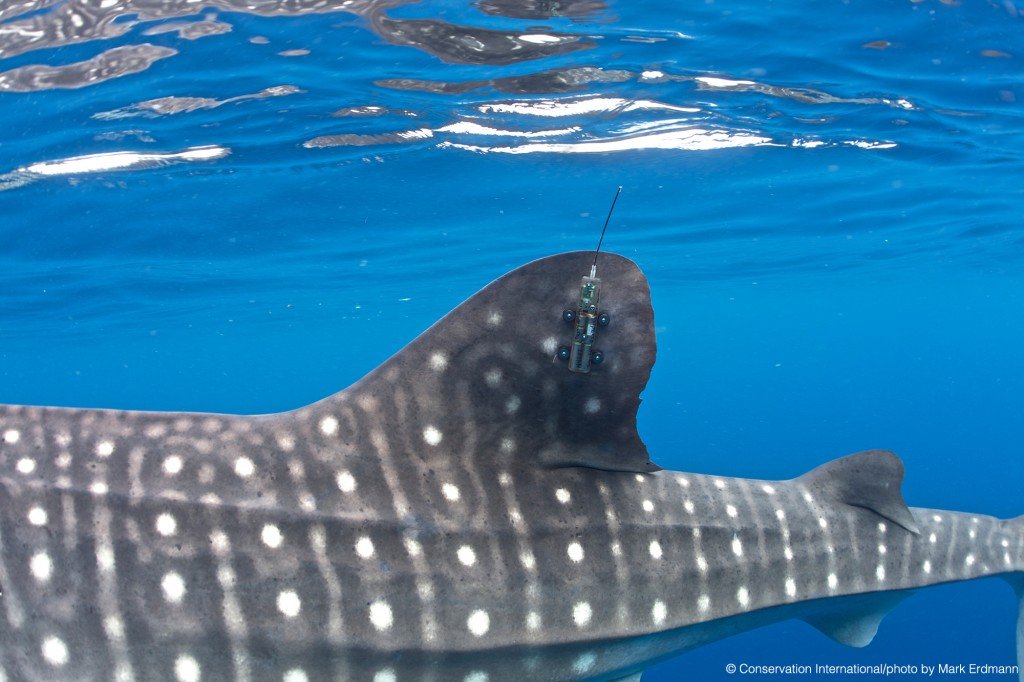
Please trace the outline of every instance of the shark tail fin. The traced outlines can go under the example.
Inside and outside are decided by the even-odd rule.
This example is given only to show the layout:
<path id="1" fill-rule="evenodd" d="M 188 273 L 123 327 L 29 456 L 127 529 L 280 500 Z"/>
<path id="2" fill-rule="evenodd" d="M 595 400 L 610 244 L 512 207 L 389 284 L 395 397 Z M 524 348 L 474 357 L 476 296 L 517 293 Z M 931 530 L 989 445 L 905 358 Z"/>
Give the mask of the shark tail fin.
<path id="1" fill-rule="evenodd" d="M 1017 563 L 1018 571 L 1007 576 L 1007 580 L 1015 591 L 1018 603 L 1018 614 L 1016 628 L 1016 638 L 1018 673 L 1020 682 L 1024 682 L 1024 570 L 1021 570 L 1023 564 Z M 1024 545 L 1024 515 L 1005 522 L 1010 528 L 1015 530 L 1019 540 L 1018 548 Z M 1020 556 L 1022 551 L 1018 549 L 1018 563 L 1024 561 L 1024 556 Z"/>
<path id="2" fill-rule="evenodd" d="M 1016 573 L 1010 575 L 1007 579 L 1015 590 L 1018 602 L 1018 613 L 1016 629 L 1016 640 L 1018 672 L 1020 682 L 1024 682 L 1024 573 Z"/>
<path id="3" fill-rule="evenodd" d="M 900 488 L 904 474 L 903 463 L 895 454 L 884 450 L 870 450 L 853 454 L 831 461 L 808 472 L 798 479 L 812 492 L 819 496 L 844 504 L 869 510 L 915 534 L 920 532 L 910 510 L 903 499 Z"/>

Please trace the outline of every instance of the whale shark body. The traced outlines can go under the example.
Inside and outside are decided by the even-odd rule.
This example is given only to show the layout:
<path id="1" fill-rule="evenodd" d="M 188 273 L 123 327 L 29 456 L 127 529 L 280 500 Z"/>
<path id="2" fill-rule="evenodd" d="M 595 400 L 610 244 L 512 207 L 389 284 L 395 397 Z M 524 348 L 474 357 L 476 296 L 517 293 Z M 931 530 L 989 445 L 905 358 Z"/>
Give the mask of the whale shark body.
<path id="1" fill-rule="evenodd" d="M 903 464 L 888 451 L 866 451 L 836 460 L 791 481 L 748 480 L 665 471 L 652 463 L 635 427 L 637 407 L 656 355 L 647 281 L 630 260 L 609 254 L 600 255 L 601 307 L 611 322 L 593 334 L 604 360 L 587 372 L 570 371 L 559 354 L 575 333 L 561 312 L 575 306 L 594 253 L 561 254 L 523 266 L 484 288 L 355 385 L 324 400 L 287 413 L 253 416 L 0 406 L 0 680 L 375 680 L 636 680 L 651 663 L 743 630 L 790 618 L 801 618 L 840 642 L 860 646 L 869 642 L 883 615 L 914 587 L 1001 574 L 1024 596 L 1024 521 L 907 507 L 900 494 Z"/>

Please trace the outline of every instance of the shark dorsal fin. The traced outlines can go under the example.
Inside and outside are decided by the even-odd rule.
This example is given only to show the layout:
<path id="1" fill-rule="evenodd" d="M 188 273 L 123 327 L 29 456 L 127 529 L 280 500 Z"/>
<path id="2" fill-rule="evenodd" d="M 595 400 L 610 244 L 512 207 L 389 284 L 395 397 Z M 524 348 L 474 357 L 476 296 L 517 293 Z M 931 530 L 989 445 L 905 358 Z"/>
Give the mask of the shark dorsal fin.
<path id="1" fill-rule="evenodd" d="M 900 488 L 904 474 L 904 468 L 900 459 L 891 452 L 883 450 L 870 450 L 853 454 L 827 463 L 810 471 L 799 479 L 809 488 L 844 504 L 867 509 L 915 534 L 919 532 L 916 522 L 902 495 Z"/>
<path id="2" fill-rule="evenodd" d="M 608 314 L 611 322 L 597 332 L 594 348 L 602 350 L 604 361 L 588 373 L 573 372 L 557 356 L 559 347 L 571 343 L 575 327 L 563 319 L 563 310 L 575 308 L 580 299 L 581 278 L 590 273 L 594 252 L 577 252 L 557 255 L 529 263 L 501 277 L 464 302 L 371 373 L 345 391 L 307 408 L 315 412 L 334 409 L 341 402 L 368 406 L 375 427 L 388 434 L 391 442 L 402 443 L 407 455 L 425 459 L 448 456 L 514 457 L 518 463 L 532 462 L 544 467 L 582 466 L 608 470 L 644 472 L 656 471 L 636 430 L 636 413 L 655 358 L 653 313 L 647 281 L 633 261 L 603 252 L 596 263 L 600 287 L 600 311 Z"/>
<path id="3" fill-rule="evenodd" d="M 824 606 L 828 602 L 822 602 L 824 609 L 804 616 L 802 620 L 840 644 L 858 648 L 866 646 L 873 640 L 884 617 L 909 595 L 909 592 L 891 592 L 849 597 L 841 604 Z"/>

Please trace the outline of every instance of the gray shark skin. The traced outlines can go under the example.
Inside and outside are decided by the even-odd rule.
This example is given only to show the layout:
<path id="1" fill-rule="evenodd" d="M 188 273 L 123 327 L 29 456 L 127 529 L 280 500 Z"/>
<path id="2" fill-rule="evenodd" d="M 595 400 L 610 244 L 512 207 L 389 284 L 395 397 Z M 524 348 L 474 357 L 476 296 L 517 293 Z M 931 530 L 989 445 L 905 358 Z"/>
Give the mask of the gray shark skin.
<path id="1" fill-rule="evenodd" d="M 617 255 L 601 254 L 602 308 L 612 319 L 596 339 L 607 360 L 588 374 L 571 373 L 554 355 L 573 333 L 560 314 L 575 303 L 594 253 L 569 253 L 528 264 L 491 283 L 351 388 L 295 411 L 261 417 L 4 406 L 0 416 L 0 680 L 375 680 L 634 680 L 651 663 L 746 629 L 800 617 L 841 642 L 860 647 L 870 641 L 882 616 L 913 587 L 1002 574 L 1024 595 L 1024 521 L 906 507 L 901 496 L 902 463 L 885 450 L 856 453 L 786 482 L 737 479 L 665 471 L 652 464 L 635 428 L 639 398 L 656 356 L 647 281 L 633 263 Z"/>

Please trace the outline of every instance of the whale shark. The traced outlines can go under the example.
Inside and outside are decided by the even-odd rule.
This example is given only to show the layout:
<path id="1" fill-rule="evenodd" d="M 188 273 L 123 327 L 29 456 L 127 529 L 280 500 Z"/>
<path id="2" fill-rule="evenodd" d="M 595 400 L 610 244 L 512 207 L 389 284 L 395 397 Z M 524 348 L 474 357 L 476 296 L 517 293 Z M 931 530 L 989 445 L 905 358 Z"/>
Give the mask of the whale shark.
<path id="1" fill-rule="evenodd" d="M 1024 600 L 1024 517 L 1002 520 L 977 514 L 908 507 L 900 490 L 905 468 L 892 452 L 869 450 L 838 458 L 792 480 L 754 480 L 665 470 L 653 462 L 637 430 L 637 409 L 657 354 L 648 281 L 631 260 L 609 253 L 575 252 L 547 257 L 515 269 L 479 291 L 354 385 L 310 405 L 273 415 L 236 415 L 0 406 L 0 680 L 251 680 L 496 681 L 507 680 L 637 680 L 651 664 L 741 631 L 800 618 L 839 642 L 860 647 L 870 642 L 885 614 L 916 588 L 954 581 L 1001 575 Z M 1024 648 L 1024 620 L 1017 621 L 1017 663 Z"/>

